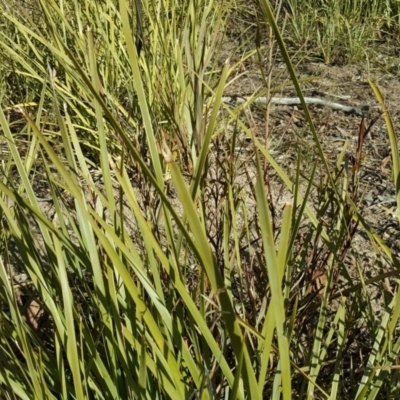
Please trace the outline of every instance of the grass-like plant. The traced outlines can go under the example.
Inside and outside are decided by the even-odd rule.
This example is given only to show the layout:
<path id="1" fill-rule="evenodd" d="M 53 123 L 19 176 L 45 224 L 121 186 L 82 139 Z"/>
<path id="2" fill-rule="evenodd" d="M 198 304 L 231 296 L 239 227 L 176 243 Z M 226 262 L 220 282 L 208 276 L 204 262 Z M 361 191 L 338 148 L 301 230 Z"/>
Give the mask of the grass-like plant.
<path id="1" fill-rule="evenodd" d="M 311 3 L 301 0 L 290 0 L 284 2 L 289 20 L 288 39 L 297 45 L 305 43 L 312 55 L 321 57 L 327 63 L 342 63 L 348 60 L 354 62 L 364 60 L 369 53 L 370 43 L 392 36 L 395 38 L 398 32 L 399 3 L 394 0 L 382 1 L 360 0 L 355 1 L 349 0 L 340 1 L 330 0 L 319 0 Z"/>
<path id="2" fill-rule="evenodd" d="M 316 150 L 314 163 L 306 179 L 299 151 L 296 171 L 288 172 L 243 120 L 243 107 L 232 108 L 221 101 L 225 90 L 233 81 L 233 73 L 254 51 L 231 61 L 222 56 L 225 30 L 234 5 L 204 0 L 168 1 L 72 1 L 34 0 L 27 2 L 2 2 L 0 21 L 1 88 L 0 253 L 0 397 L 10 399 L 185 399 L 346 398 L 371 399 L 398 393 L 398 376 L 387 374 L 396 362 L 399 342 L 395 331 L 399 316 L 398 292 L 385 294 L 389 300 L 381 321 L 372 311 L 367 286 L 390 275 L 365 280 L 359 268 L 358 285 L 344 263 L 357 229 L 362 227 L 376 250 L 397 275 L 398 259 L 364 220 L 360 207 L 356 169 L 361 168 L 362 140 L 356 166 L 346 164 L 345 147 L 334 167 L 326 158 L 269 1 L 260 0 L 260 23 L 270 26 L 305 112 Z M 350 360 L 345 354 L 354 333 L 352 326 L 365 319 L 364 333 L 371 341 L 367 368 L 347 376 Z M 278 213 L 267 180 L 275 174 L 289 199 Z M 393 171 L 398 198 L 398 163 L 395 134 L 392 128 Z M 237 152 L 244 135 L 254 146 L 248 160 Z M 335 278 L 341 273 L 346 285 L 338 291 Z M 360 141 L 366 130 L 360 126 Z"/>

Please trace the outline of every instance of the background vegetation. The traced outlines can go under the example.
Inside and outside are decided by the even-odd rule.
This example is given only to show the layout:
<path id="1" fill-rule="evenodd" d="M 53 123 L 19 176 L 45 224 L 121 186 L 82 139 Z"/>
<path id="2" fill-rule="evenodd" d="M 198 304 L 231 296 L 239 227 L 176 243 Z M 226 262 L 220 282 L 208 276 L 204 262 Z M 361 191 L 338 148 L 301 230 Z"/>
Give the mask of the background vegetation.
<path id="1" fill-rule="evenodd" d="M 352 1 L 320 0 L 309 2 L 294 0 L 288 0 L 283 2 L 288 13 L 289 19 L 291 42 L 302 44 L 325 62 L 335 62 L 344 63 L 348 61 L 360 61 L 371 55 L 387 45 L 389 38 L 393 38 L 398 34 L 400 10 L 398 1 L 376 1 L 362 0 Z"/>
<path id="2" fill-rule="evenodd" d="M 327 162 L 293 67 L 299 50 L 329 63 L 365 57 L 369 43 L 397 33 L 399 2 L 334 1 L 302 2 L 228 2 L 196 0 L 92 1 L 6 0 L 0 2 L 0 146 L 0 281 L 0 399 L 194 399 L 337 398 L 350 399 L 399 398 L 400 385 L 398 369 L 400 303 L 397 282 L 400 261 L 385 242 L 365 222 L 360 205 L 359 174 L 362 164 L 362 149 L 368 126 L 360 124 L 358 151 L 352 162 L 346 158 L 346 145 L 335 163 Z M 274 71 L 272 49 L 278 49 L 303 107 L 315 150 L 306 174 L 299 149 L 295 170 L 287 171 L 270 152 L 269 136 L 255 136 L 244 115 L 255 96 L 272 91 Z M 259 65 L 264 87 L 241 106 L 228 106 L 221 99 L 249 59 Z M 368 238 L 382 272 L 366 279 L 353 240 L 360 229 Z M 400 200 L 397 140 L 388 111 L 384 114 L 391 144 L 393 185 L 399 210 Z M 368 287 L 379 283 L 383 305 L 380 310 L 374 308 Z M 273 196 L 272 174 L 288 197 L 281 205 Z M 253 146 L 249 156 L 239 146 L 244 136 Z M 377 99 L 386 111 L 379 90 L 372 83 Z M 356 261 L 351 272 L 347 260 L 350 252 Z M 241 38 L 241 45 L 229 47 L 235 35 Z M 381 284 L 390 278 L 394 287 Z M 263 115 L 268 126 L 268 112 Z"/>

